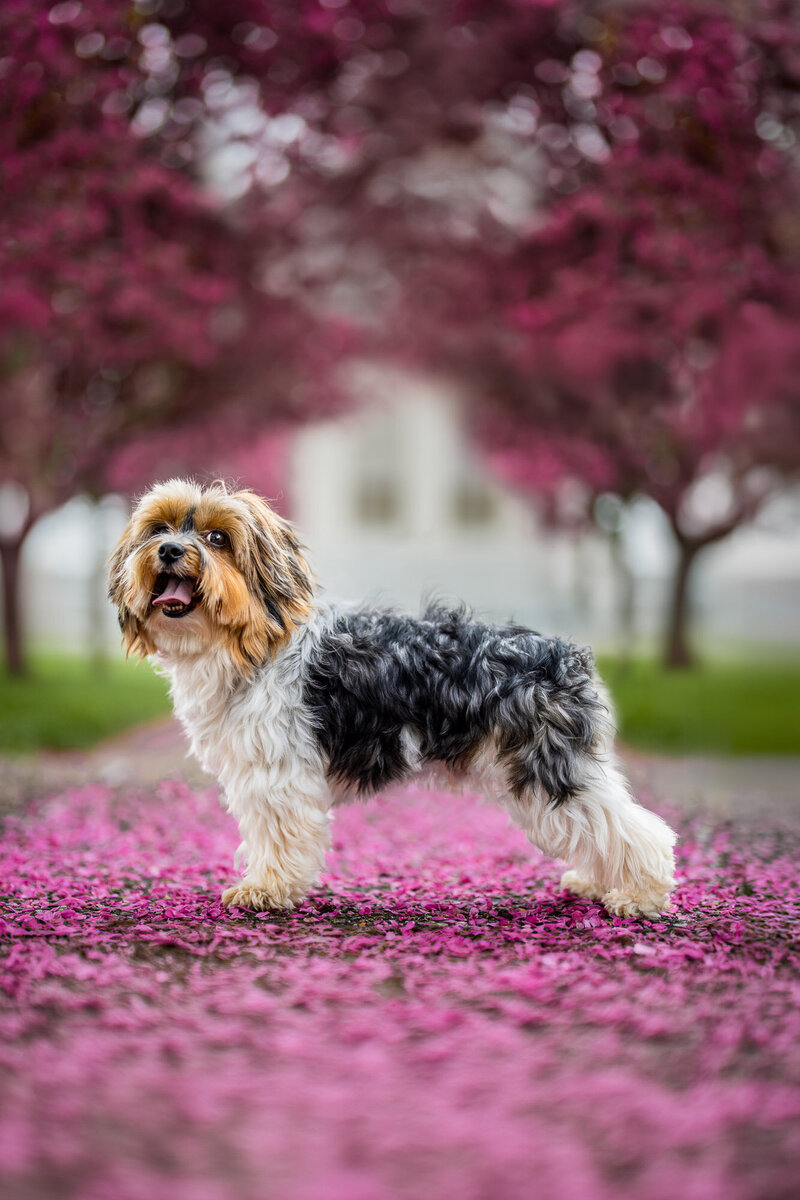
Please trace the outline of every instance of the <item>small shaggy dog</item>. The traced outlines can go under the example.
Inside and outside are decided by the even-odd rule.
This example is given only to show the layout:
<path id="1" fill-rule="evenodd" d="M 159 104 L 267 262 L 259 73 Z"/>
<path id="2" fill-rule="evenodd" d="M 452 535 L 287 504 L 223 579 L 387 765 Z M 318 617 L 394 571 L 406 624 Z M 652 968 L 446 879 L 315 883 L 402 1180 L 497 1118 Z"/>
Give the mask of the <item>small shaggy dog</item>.
<path id="1" fill-rule="evenodd" d="M 254 493 L 172 479 L 143 496 L 111 560 L 110 589 L 128 651 L 153 656 L 170 678 L 173 703 L 201 765 L 220 779 L 229 810 L 239 823 L 246 874 L 222 895 L 223 904 L 254 909 L 290 908 L 302 901 L 323 867 L 333 805 L 436 770 L 446 781 L 471 785 L 490 795 L 542 851 L 571 865 L 561 884 L 578 895 L 598 898 L 611 914 L 652 916 L 665 910 L 673 883 L 673 833 L 661 819 L 635 802 L 613 758 L 614 729 L 609 703 L 588 651 L 518 626 L 493 626 L 432 605 L 418 619 L 382 609 L 337 606 L 315 601 L 312 580 L 293 528 Z"/>

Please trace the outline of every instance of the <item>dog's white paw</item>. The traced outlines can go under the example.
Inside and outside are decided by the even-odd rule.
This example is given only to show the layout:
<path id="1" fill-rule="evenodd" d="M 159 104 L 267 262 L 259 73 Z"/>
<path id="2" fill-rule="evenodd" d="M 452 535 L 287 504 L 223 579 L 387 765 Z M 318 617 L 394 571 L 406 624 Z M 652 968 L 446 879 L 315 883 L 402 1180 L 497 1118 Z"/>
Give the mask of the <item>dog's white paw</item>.
<path id="1" fill-rule="evenodd" d="M 256 911 L 279 910 L 292 910 L 302 897 L 292 896 L 288 891 L 270 890 L 254 884 L 243 881 L 224 890 L 221 896 L 221 902 L 226 908 L 237 907 Z"/>
<path id="2" fill-rule="evenodd" d="M 607 911 L 613 915 L 625 917 L 643 917 L 652 919 L 657 917 L 669 908 L 669 891 L 633 892 L 617 889 L 613 889 L 602 895 L 601 900 Z"/>
<path id="3" fill-rule="evenodd" d="M 572 870 L 568 870 L 561 877 L 560 886 L 574 895 L 597 901 L 604 896 L 603 888 L 580 876 L 579 872 Z"/>

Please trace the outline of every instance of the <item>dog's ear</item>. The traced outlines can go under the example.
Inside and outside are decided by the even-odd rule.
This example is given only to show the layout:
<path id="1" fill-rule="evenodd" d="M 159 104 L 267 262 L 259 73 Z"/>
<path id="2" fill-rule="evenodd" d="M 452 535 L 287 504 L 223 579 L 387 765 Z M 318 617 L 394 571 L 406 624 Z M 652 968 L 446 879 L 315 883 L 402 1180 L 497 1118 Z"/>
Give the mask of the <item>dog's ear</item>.
<path id="1" fill-rule="evenodd" d="M 108 596 L 117 609 L 118 619 L 127 656 L 134 654 L 143 658 L 155 652 L 155 647 L 145 632 L 142 623 L 129 606 L 127 597 L 130 584 L 126 568 L 129 557 L 134 548 L 132 529 L 130 521 L 108 561 Z"/>
<path id="2" fill-rule="evenodd" d="M 266 610 L 273 641 L 283 641 L 309 615 L 312 605 L 314 584 L 311 573 L 292 525 L 272 510 L 265 500 L 254 493 L 247 491 L 238 493 L 236 497 L 246 508 L 248 514 L 247 529 L 248 539 L 245 570 L 250 591 L 259 596 Z"/>

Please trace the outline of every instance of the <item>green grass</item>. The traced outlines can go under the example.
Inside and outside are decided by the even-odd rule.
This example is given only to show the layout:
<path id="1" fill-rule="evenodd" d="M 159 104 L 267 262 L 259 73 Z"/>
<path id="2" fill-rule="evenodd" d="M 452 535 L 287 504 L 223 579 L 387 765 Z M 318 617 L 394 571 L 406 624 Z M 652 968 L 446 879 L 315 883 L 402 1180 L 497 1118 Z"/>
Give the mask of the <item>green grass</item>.
<path id="1" fill-rule="evenodd" d="M 130 727 L 156 718 L 170 711 L 165 683 L 147 664 L 114 658 L 98 670 L 82 658 L 51 654 L 33 655 L 29 675 L 18 679 L 0 671 L 0 751 L 22 752 L 40 749 L 75 749 L 87 747 Z"/>
<path id="2" fill-rule="evenodd" d="M 668 754 L 718 753 L 727 755 L 800 754 L 800 662 L 790 657 L 783 661 L 758 660 L 710 661 L 688 671 L 666 671 L 653 661 L 637 660 L 626 667 L 609 658 L 600 658 L 599 665 L 616 703 L 622 741 L 637 749 Z"/>
<path id="3" fill-rule="evenodd" d="M 598 662 L 616 700 L 623 741 L 636 749 L 671 754 L 713 753 L 730 754 L 800 754 L 800 661 L 711 661 L 691 671 L 666 672 L 652 661 L 640 659 L 625 667 L 607 655 Z M 148 665 L 114 659 L 98 674 L 84 659 L 53 654 L 34 656 L 30 676 L 18 681 L 0 673 L 0 751 L 19 752 L 52 749 L 84 748 L 134 725 L 157 718 L 170 711 L 164 683 Z"/>

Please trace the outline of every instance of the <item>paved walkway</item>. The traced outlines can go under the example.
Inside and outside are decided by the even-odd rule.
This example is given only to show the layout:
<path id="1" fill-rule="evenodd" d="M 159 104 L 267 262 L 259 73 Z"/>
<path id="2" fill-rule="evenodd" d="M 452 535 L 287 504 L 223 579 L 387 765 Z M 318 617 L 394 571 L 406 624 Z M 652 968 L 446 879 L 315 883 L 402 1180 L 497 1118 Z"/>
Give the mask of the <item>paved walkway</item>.
<path id="1" fill-rule="evenodd" d="M 647 803 L 670 802 L 690 812 L 705 811 L 713 815 L 758 820 L 800 815 L 800 758 L 785 757 L 721 758 L 710 756 L 672 758 L 622 750 L 622 759 L 635 791 Z M 126 732 L 88 752 L 48 752 L 32 757 L 0 760 L 0 812 L 17 808 L 31 797 L 92 781 L 112 786 L 151 786 L 168 779 L 180 780 L 195 788 L 212 783 L 188 753 L 184 735 L 173 717 Z"/>
<path id="2" fill-rule="evenodd" d="M 179 779 L 197 788 L 211 782 L 190 755 L 183 733 L 174 718 L 170 717 L 134 729 L 102 743 L 89 751 L 46 751 L 34 755 L 0 757 L 0 813 L 18 810 L 31 798 L 90 782 L 102 783 L 111 787 L 155 785 L 164 780 Z"/>

